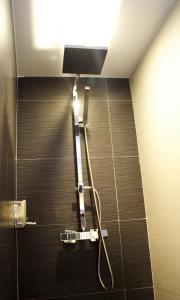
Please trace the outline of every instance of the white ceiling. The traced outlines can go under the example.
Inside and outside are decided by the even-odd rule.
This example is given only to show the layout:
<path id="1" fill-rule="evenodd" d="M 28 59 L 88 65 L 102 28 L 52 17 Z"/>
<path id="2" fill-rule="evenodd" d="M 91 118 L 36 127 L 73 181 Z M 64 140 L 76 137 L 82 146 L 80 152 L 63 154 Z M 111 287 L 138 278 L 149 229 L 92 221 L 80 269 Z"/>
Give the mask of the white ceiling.
<path id="1" fill-rule="evenodd" d="M 117 11 L 117 17 L 108 48 L 108 52 L 101 76 L 106 77 L 129 77 L 157 32 L 158 32 L 164 20 L 176 1 L 174 0 L 115 0 L 119 2 L 119 8 Z M 18 76 L 62 76 L 63 51 L 62 47 L 56 43 L 48 44 L 58 33 L 54 20 L 61 18 L 55 7 L 56 14 L 50 19 L 51 12 L 47 13 L 50 8 L 44 6 L 49 2 L 52 8 L 58 2 L 58 6 L 63 0 L 13 0 L 13 8 L 15 31 L 15 37 L 17 58 Z M 43 22 L 47 22 L 48 27 L 43 25 L 44 32 L 42 34 L 41 38 L 44 36 L 47 42 L 46 47 L 37 47 L 35 39 L 39 30 L 38 26 L 42 27 Z M 38 19 L 40 25 L 36 26 L 37 17 L 35 21 L 35 6 L 39 1 L 41 12 Z M 86 20 L 93 23 L 93 14 L 89 16 L 88 11 L 81 13 L 86 15 Z M 100 22 L 103 12 L 103 7 L 102 10 L 99 9 L 99 16 Z M 83 0 L 87 2 L 87 10 L 91 0 Z M 41 24 L 41 15 L 46 18 Z M 69 24 L 69 13 L 67 16 L 67 24 Z M 107 20 L 108 26 L 111 22 Z M 74 29 L 72 25 L 72 31 Z"/>

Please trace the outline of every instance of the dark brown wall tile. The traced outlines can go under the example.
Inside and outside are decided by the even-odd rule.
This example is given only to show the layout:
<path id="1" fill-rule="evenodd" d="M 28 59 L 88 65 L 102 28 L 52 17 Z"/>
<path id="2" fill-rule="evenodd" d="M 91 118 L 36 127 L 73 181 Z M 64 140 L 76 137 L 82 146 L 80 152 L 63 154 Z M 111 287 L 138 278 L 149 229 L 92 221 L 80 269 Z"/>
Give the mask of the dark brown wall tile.
<path id="1" fill-rule="evenodd" d="M 45 160 L 22 160 L 18 161 L 18 199 L 27 199 L 27 210 L 29 219 L 37 221 L 40 224 L 52 224 L 61 223 L 72 219 L 73 220 L 77 218 L 77 214 L 75 210 L 73 212 L 73 203 L 76 203 L 75 178 L 74 159 L 65 159 Z"/>
<path id="2" fill-rule="evenodd" d="M 90 154 L 90 157 L 95 157 L 112 156 L 111 137 L 110 135 L 109 120 L 107 101 L 93 101 L 95 100 L 91 101 L 90 100 L 89 107 L 87 130 L 88 142 Z M 83 133 L 83 129 L 82 131 L 82 148 L 84 148 L 84 144 Z M 83 149 L 83 153 L 84 155 L 84 151 Z"/>
<path id="3" fill-rule="evenodd" d="M 131 127 L 120 127 L 122 128 L 117 128 L 117 131 L 112 131 L 112 137 L 113 147 L 113 151 L 115 156 L 138 156 L 138 150 L 137 146 L 136 133 L 135 128 Z"/>
<path id="4" fill-rule="evenodd" d="M 72 126 L 72 106 L 71 101 L 64 101 L 61 100 L 57 101 L 19 101 L 18 114 L 18 158 L 44 158 L 67 157 L 73 157 L 73 149 Z"/>
<path id="5" fill-rule="evenodd" d="M 132 103 L 128 101 L 119 101 L 121 102 L 115 101 L 109 101 L 109 105 L 110 115 L 111 125 L 112 131 L 117 131 L 121 130 L 122 127 L 131 127 L 135 128 L 134 118 L 133 111 Z"/>
<path id="6" fill-rule="evenodd" d="M 122 79 L 113 79 L 110 78 L 106 79 L 107 88 L 108 98 L 110 100 L 131 100 L 131 95 L 129 83 L 129 79 L 126 78 Z"/>
<path id="7" fill-rule="evenodd" d="M 153 289 L 152 287 L 148 288 L 145 288 L 126 291 L 126 299 L 129 300 L 154 300 L 154 296 Z"/>
<path id="8" fill-rule="evenodd" d="M 142 185 L 140 169 L 139 161 L 139 157 L 115 157 L 115 167 L 117 187 L 118 201 L 119 212 L 120 220 L 122 220 L 144 218 L 145 216 L 144 202 Z"/>
<path id="9" fill-rule="evenodd" d="M 118 221 L 115 221 L 111 222 L 102 222 L 103 228 L 107 229 L 108 233 L 108 237 L 105 240 L 106 245 L 112 269 L 114 276 L 114 284 L 115 282 L 114 288 L 115 290 L 119 289 L 123 289 L 124 285 L 123 270 L 122 260 L 121 251 L 121 245 L 119 233 L 119 226 Z M 108 286 L 109 286 L 110 278 L 104 253 L 102 250 L 101 266 L 102 274 L 102 278 L 106 284 Z"/>
<path id="10" fill-rule="evenodd" d="M 74 153 L 73 154 L 72 119 L 72 104 L 70 100 L 65 102 L 61 101 L 19 101 L 18 126 L 18 158 L 43 158 L 66 157 L 73 157 Z M 91 156 L 108 156 L 112 154 L 108 115 L 107 110 L 107 103 L 103 102 L 99 103 L 95 101 L 89 105 L 89 121 L 87 130 L 90 152 Z M 98 118 L 100 122 L 99 126 L 97 126 L 97 122 Z"/>
<path id="11" fill-rule="evenodd" d="M 117 188 L 118 192 L 118 198 L 119 214 L 120 220 L 125 220 L 134 219 L 145 218 L 145 215 L 144 200 L 142 187 L 119 187 Z"/>
<path id="12" fill-rule="evenodd" d="M 100 196 L 101 205 L 102 211 L 102 220 L 107 221 L 113 220 L 117 220 L 118 216 L 117 211 L 117 203 L 114 178 L 113 163 L 112 158 L 95 158 L 91 159 L 91 164 L 93 176 L 94 184 Z M 84 179 L 85 184 L 89 185 L 90 181 L 89 183 L 88 177 L 85 176 Z M 87 169 L 85 169 L 83 174 L 87 174 Z"/>
<path id="13" fill-rule="evenodd" d="M 142 186 L 141 175 L 139 161 L 140 160 L 136 157 L 116 157 L 115 160 L 115 164 L 117 183 L 117 187 L 120 188 L 133 188 L 137 187 Z"/>
<path id="14" fill-rule="evenodd" d="M 72 90 L 73 86 L 74 78 L 53 78 L 49 77 L 39 78 L 28 77 L 24 78 L 19 78 L 18 82 L 18 86 L 19 100 L 51 100 L 55 99 L 58 100 L 63 99 L 64 101 L 69 100 L 72 98 Z"/>
<path id="15" fill-rule="evenodd" d="M 141 175 L 140 171 L 139 158 L 135 157 L 116 157 L 115 160 L 115 167 L 116 171 L 117 183 L 118 188 L 137 187 L 142 186 Z"/>
<path id="16" fill-rule="evenodd" d="M 145 287 L 152 286 L 152 281 L 151 270 L 149 250 L 146 224 L 146 220 L 137 220 L 133 221 L 123 221 L 120 223 L 122 242 L 122 248 L 124 268 L 125 280 L 125 286 L 127 289 Z"/>
<path id="17" fill-rule="evenodd" d="M 8 186 L 8 169 L 7 171 L 8 155 L 9 150 L 8 147 L 9 136 L 8 123 L 8 117 L 7 113 L 6 108 L 3 102 L 0 102 L 0 179 L 1 177 L 0 184 L 0 201 L 2 201 L 7 200 Z"/>
<path id="18" fill-rule="evenodd" d="M 88 128 L 91 133 L 109 133 L 109 121 L 108 110 L 107 101 L 92 101 L 90 102 L 89 103 L 88 124 Z"/>
<path id="19" fill-rule="evenodd" d="M 112 152 L 111 139 L 110 132 L 92 133 L 90 128 L 88 126 L 87 131 L 88 145 L 89 149 L 89 153 L 91 158 L 100 157 L 110 157 L 112 156 Z M 84 135 L 82 132 L 82 147 L 81 145 L 83 157 L 85 157 L 85 142 Z"/>
<path id="20" fill-rule="evenodd" d="M 73 188 L 74 190 L 75 184 L 75 178 L 74 159 L 68 159 L 58 158 L 60 159 L 56 159 L 24 160 L 18 160 L 18 191 L 24 191 L 25 188 L 29 188 L 34 189 L 34 194 L 37 190 L 42 191 L 46 186 L 50 186 L 55 189 L 64 190 L 62 189 Z"/>
<path id="21" fill-rule="evenodd" d="M 16 245 L 14 229 L 8 229 L 10 228 L 6 229 L 0 229 L 0 237 L 1 235 L 0 242 L 0 268 L 1 272 L 0 281 L 1 299 L 15 300 L 17 296 L 16 287 L 16 282 L 17 278 L 16 277 L 17 273 L 16 266 L 16 256 L 15 243 Z"/>

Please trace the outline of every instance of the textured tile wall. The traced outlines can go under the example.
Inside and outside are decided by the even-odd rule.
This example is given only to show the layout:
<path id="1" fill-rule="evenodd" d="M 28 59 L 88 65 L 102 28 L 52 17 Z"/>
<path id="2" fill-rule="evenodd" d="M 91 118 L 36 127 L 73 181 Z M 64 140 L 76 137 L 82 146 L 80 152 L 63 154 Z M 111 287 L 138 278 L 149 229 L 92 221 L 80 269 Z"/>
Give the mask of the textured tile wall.
<path id="1" fill-rule="evenodd" d="M 11 0 L 1 0 L 0 3 L 0 80 L 0 300 L 15 300 L 17 295 L 17 282 L 16 278 L 17 270 L 16 245 L 16 239 L 14 225 L 14 219 L 13 202 L 16 196 L 15 189 L 16 163 L 15 165 L 16 153 L 16 125 L 15 121 L 16 117 L 16 75 L 15 56 L 11 5 Z"/>
<path id="2" fill-rule="evenodd" d="M 79 95 L 82 100 L 84 85 L 91 85 L 89 109 L 88 137 L 95 184 L 101 196 L 103 226 L 107 228 L 109 233 L 107 244 L 115 278 L 115 290 L 111 292 L 104 292 L 98 282 L 97 273 L 97 246 L 88 242 L 80 243 L 75 246 L 65 247 L 59 240 L 59 233 L 67 229 L 78 229 L 77 201 L 75 187 L 76 183 L 72 128 L 72 110 L 71 95 L 73 83 L 73 78 L 20 78 L 19 83 L 18 124 L 18 198 L 23 198 L 27 200 L 29 220 L 37 221 L 38 226 L 24 229 L 18 232 L 20 300 L 37 299 L 114 299 L 129 300 L 133 299 L 154 300 L 153 293 L 150 262 L 142 186 L 133 113 L 129 83 L 128 79 L 109 79 L 81 78 L 79 86 Z M 86 192 L 86 212 L 88 228 L 96 227 L 96 220 L 91 196 Z M 109 279 L 105 262 L 103 257 L 102 262 L 102 271 L 104 280 L 108 283 Z M 84 151 L 83 147 L 84 181 L 88 185 L 88 178 Z"/>

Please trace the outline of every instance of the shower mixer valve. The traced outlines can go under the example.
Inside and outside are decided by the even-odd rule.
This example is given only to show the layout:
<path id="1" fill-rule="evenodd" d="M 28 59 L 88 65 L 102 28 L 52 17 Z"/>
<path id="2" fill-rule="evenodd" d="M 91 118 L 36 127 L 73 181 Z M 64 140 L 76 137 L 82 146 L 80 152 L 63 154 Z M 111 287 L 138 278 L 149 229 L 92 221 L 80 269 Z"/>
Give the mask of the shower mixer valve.
<path id="1" fill-rule="evenodd" d="M 90 229 L 89 231 L 75 232 L 77 231 L 69 230 L 65 230 L 65 232 L 64 233 L 60 233 L 60 240 L 64 242 L 65 243 L 73 243 L 73 244 L 77 242 L 77 241 L 86 240 L 90 240 L 92 242 L 96 242 L 99 238 L 99 230 L 97 229 Z M 104 237 L 107 237 L 108 235 L 106 228 L 101 231 L 101 235 Z"/>

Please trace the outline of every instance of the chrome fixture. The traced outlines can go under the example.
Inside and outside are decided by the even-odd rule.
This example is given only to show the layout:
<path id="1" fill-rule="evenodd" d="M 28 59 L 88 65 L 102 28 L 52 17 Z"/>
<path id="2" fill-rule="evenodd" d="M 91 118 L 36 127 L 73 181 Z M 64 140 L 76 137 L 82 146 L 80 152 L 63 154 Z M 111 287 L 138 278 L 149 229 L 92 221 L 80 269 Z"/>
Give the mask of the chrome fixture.
<path id="1" fill-rule="evenodd" d="M 72 230 L 66 230 L 62 233 L 60 233 L 60 240 L 65 243 L 74 244 L 78 241 L 87 240 L 98 243 L 98 276 L 101 286 L 106 290 L 110 290 L 114 288 L 114 278 L 106 245 L 105 239 L 108 235 L 107 229 L 102 229 L 102 222 L 101 205 L 99 193 L 95 188 L 91 166 L 87 136 L 88 108 L 90 87 L 85 87 L 84 89 L 85 93 L 84 98 L 83 113 L 80 117 L 80 113 L 78 95 L 78 88 L 77 88 L 80 75 L 76 75 L 73 88 L 73 108 L 74 134 L 77 170 L 77 188 L 79 205 L 80 227 L 80 232 Z M 63 72 L 68 73 L 75 73 L 79 74 L 84 72 L 81 71 L 87 69 L 86 75 L 88 73 L 100 74 L 107 51 L 103 49 L 92 49 L 96 51 L 89 51 L 90 49 L 74 47 L 70 46 L 69 49 L 66 45 L 64 53 L 64 59 Z M 85 211 L 84 190 L 87 189 L 91 189 L 95 206 L 97 219 L 98 228 L 86 230 L 86 218 Z M 81 132 L 84 132 L 86 155 L 90 182 L 90 186 L 84 186 L 83 179 L 81 147 Z M 101 262 L 102 250 L 103 248 L 106 260 L 111 280 L 111 283 L 109 287 L 104 284 L 101 274 Z M 84 65 L 88 56 L 88 53 L 91 53 L 92 65 L 87 60 L 87 66 Z"/>
<path id="2" fill-rule="evenodd" d="M 83 116 L 83 122 L 85 126 L 88 122 L 88 113 L 89 97 L 90 87 L 86 86 L 84 88 L 85 93 L 84 98 Z"/>
<path id="3" fill-rule="evenodd" d="M 99 238 L 99 236 L 98 229 L 91 229 L 88 231 L 78 232 L 69 230 L 65 230 L 65 232 L 60 234 L 60 239 L 65 243 L 76 243 L 77 241 L 84 240 L 90 240 L 92 242 L 96 242 Z M 107 237 L 108 235 L 107 230 L 102 230 L 102 233 L 103 237 Z"/>
<path id="4" fill-rule="evenodd" d="M 77 173 L 78 185 L 77 187 L 79 199 L 80 221 L 82 231 L 85 231 L 86 227 L 85 207 L 84 202 L 84 188 L 83 179 L 82 166 L 81 147 L 81 143 L 80 128 L 82 124 L 82 119 L 80 119 L 79 112 L 79 104 L 77 92 L 77 86 L 78 76 L 75 80 L 73 91 L 73 105 L 74 129 L 75 141 L 77 168 Z"/>
<path id="5" fill-rule="evenodd" d="M 15 225 L 15 228 L 23 228 L 27 225 L 34 226 L 36 225 L 36 222 L 29 222 L 28 220 L 26 210 L 27 212 L 26 201 L 27 200 L 23 200 L 19 201 L 15 201 L 14 204 L 14 205 L 15 223 L 14 221 Z"/>

